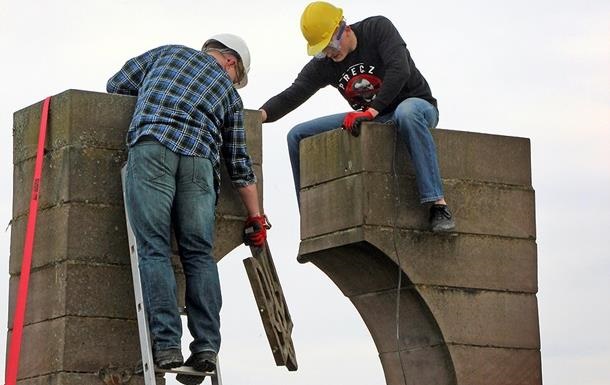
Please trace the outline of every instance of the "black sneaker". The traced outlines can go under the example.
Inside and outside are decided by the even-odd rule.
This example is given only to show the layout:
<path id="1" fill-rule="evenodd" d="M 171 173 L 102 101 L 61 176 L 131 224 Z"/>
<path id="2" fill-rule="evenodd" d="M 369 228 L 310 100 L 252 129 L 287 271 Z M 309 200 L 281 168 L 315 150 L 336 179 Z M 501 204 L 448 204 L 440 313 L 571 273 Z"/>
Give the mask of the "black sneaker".
<path id="1" fill-rule="evenodd" d="M 205 351 L 193 354 L 192 354 L 183 365 L 191 367 L 195 370 L 201 372 L 212 372 L 216 370 L 216 366 L 217 354 L 212 351 Z M 198 385 L 202 383 L 205 377 L 203 376 L 198 376 L 183 374 L 177 374 L 176 380 L 185 385 Z"/>
<path id="2" fill-rule="evenodd" d="M 192 355 L 189 358 L 191 366 L 196 370 L 202 372 L 213 372 L 216 368 L 217 354 L 212 351 L 204 351 L 202 352 L 196 353 Z"/>
<path id="3" fill-rule="evenodd" d="M 184 374 L 177 374 L 176 376 L 176 380 L 182 384 L 187 385 L 197 385 L 201 384 L 204 380 L 206 376 L 199 376 Z"/>
<path id="4" fill-rule="evenodd" d="M 171 349 L 160 350 L 156 351 L 153 355 L 155 365 L 162 369 L 170 369 L 184 365 L 183 364 L 183 357 L 180 349 L 176 348 L 169 348 Z"/>
<path id="5" fill-rule="evenodd" d="M 447 232 L 452 231 L 455 227 L 455 223 L 453 219 L 452 214 L 447 205 L 433 204 L 430 208 L 430 216 L 429 218 L 430 230 L 434 232 Z"/>

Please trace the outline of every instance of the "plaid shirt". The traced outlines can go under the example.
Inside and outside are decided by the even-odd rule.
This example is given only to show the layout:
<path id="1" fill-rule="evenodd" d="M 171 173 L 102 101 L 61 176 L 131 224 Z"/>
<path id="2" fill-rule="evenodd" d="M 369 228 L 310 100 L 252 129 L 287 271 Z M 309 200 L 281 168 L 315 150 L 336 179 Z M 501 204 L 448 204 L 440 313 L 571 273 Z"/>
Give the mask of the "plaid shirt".
<path id="1" fill-rule="evenodd" d="M 172 151 L 181 155 L 203 157 L 209 159 L 214 167 L 216 191 L 218 194 L 220 183 L 220 156 L 221 152 L 234 186 L 241 187 L 255 183 L 256 179 L 246 147 L 245 131 L 243 125 L 243 103 L 226 72 L 221 68 L 213 57 L 200 51 L 177 45 L 167 45 L 153 49 L 127 61 L 119 72 L 109 79 L 107 85 L 107 92 L 137 96 L 135 111 L 127 135 L 127 146 L 133 146 L 141 136 L 151 135 Z"/>

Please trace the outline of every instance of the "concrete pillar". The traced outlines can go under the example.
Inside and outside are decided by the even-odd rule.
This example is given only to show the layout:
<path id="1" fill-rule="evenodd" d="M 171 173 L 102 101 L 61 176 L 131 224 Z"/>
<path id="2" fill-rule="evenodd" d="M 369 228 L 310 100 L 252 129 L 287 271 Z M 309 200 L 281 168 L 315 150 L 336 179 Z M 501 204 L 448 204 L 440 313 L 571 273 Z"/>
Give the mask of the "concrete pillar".
<path id="1" fill-rule="evenodd" d="M 420 207 L 412 169 L 404 144 L 398 143 L 396 153 L 394 127 L 380 124 L 365 124 L 359 138 L 339 129 L 306 139 L 301 144 L 301 239 L 299 261 L 313 263 L 328 275 L 359 311 L 375 342 L 388 385 L 538 385 L 542 383 L 537 299 L 537 260 L 535 237 L 534 193 L 531 184 L 529 139 L 435 129 L 433 135 L 436 142 L 446 195 L 457 221 L 456 233 L 436 236 L 427 230 L 428 207 Z"/>
<path id="2" fill-rule="evenodd" d="M 39 210 L 26 315 L 18 383 L 24 385 L 143 384 L 142 376 L 129 379 L 129 373 L 122 370 L 133 368 L 140 355 L 121 188 L 120 169 L 126 159 L 125 138 L 135 103 L 134 97 L 73 90 L 69 90 L 52 97 L 40 196 Z M 11 236 L 9 318 L 9 336 L 12 321 L 21 264 L 42 103 L 38 103 L 14 113 L 14 143 L 13 220 Z M 241 229 L 246 213 L 224 170 L 224 176 L 217 214 L 217 234 L 215 256 L 218 260 L 241 243 Z M 259 113 L 247 110 L 245 119 L 249 147 L 262 190 L 261 122 Z M 180 291 L 184 291 L 184 280 L 179 278 Z"/>

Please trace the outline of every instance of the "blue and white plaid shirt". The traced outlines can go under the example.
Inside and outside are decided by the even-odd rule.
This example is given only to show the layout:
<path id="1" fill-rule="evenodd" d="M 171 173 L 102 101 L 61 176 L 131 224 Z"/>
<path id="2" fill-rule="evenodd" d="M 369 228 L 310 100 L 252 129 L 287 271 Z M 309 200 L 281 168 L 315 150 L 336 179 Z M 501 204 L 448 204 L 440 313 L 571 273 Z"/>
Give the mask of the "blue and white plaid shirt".
<path id="1" fill-rule="evenodd" d="M 137 96 L 135 111 L 127 135 L 127 146 L 133 146 L 141 136 L 150 135 L 171 150 L 182 155 L 208 158 L 214 166 L 216 190 L 218 193 L 220 184 L 220 156 L 221 152 L 234 186 L 241 187 L 255 183 L 256 179 L 246 147 L 246 141 L 243 123 L 243 103 L 230 78 L 213 57 L 203 52 L 179 45 L 167 45 L 153 49 L 127 61 L 119 72 L 109 79 L 107 85 L 107 92 Z"/>

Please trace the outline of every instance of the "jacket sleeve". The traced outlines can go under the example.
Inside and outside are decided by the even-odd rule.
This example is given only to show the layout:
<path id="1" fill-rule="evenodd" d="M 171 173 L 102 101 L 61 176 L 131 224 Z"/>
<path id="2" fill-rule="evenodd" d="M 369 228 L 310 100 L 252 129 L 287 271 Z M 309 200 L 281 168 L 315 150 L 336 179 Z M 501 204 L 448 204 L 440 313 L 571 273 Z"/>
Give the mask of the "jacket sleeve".
<path id="1" fill-rule="evenodd" d="M 322 64 L 319 60 L 313 59 L 305 65 L 292 84 L 286 89 L 263 104 L 262 108 L 267 114 L 267 118 L 266 122 L 272 122 L 281 118 L 301 105 L 320 89 L 331 83 L 321 75 L 324 72 L 317 67 Z"/>
<path id="2" fill-rule="evenodd" d="M 246 143 L 246 134 L 244 126 L 244 118 L 243 107 L 239 101 L 239 105 L 236 104 L 228 113 L 225 119 L 225 126 L 222 130 L 223 143 L 222 146 L 222 156 L 232 183 L 235 188 L 244 187 L 256 183 L 256 177 L 253 170 L 252 162 L 247 150 Z"/>
<path id="3" fill-rule="evenodd" d="M 395 27 L 389 19 L 379 16 L 368 33 L 376 46 L 385 68 L 386 68 L 381 87 L 377 96 L 370 106 L 380 112 L 382 111 L 395 99 L 407 82 L 413 70 L 410 65 L 409 52 L 406 47 L 406 44 Z"/>
<path id="4" fill-rule="evenodd" d="M 162 47 L 145 52 L 144 54 L 128 60 L 118 72 L 108 80 L 106 88 L 107 92 L 120 94 L 137 96 L 144 79 L 150 66 L 155 60 L 157 50 Z"/>

